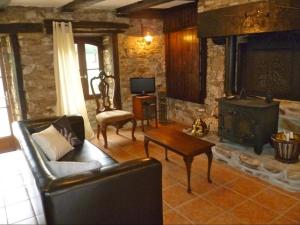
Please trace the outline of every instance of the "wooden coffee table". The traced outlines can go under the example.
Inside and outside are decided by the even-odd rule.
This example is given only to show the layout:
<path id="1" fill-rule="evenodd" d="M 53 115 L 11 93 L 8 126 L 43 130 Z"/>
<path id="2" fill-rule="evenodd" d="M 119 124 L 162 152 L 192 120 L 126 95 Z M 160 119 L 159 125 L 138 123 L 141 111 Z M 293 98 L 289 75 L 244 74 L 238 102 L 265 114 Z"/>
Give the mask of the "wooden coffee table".
<path id="1" fill-rule="evenodd" d="M 199 154 L 206 153 L 208 160 L 208 164 L 207 179 L 211 184 L 210 173 L 213 155 L 211 149 L 214 144 L 197 138 L 184 133 L 180 131 L 169 128 L 163 127 L 162 128 L 152 129 L 144 133 L 144 143 L 145 151 L 148 158 L 149 156 L 148 146 L 149 140 L 161 146 L 165 147 L 165 159 L 168 161 L 167 151 L 169 150 L 182 156 L 185 163 L 186 164 L 188 185 L 187 192 L 191 193 L 190 181 L 191 167 L 193 160 L 194 156 L 201 155 Z"/>

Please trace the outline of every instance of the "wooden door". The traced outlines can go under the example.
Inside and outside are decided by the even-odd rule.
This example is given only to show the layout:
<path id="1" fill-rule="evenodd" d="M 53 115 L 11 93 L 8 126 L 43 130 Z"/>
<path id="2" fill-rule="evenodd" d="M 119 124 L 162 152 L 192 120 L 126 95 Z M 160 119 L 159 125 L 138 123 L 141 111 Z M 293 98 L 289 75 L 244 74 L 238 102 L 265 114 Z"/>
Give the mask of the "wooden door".
<path id="1" fill-rule="evenodd" d="M 14 138 L 12 134 L 11 126 L 12 118 L 11 110 L 7 92 L 7 85 L 5 77 L 3 71 L 3 65 L 4 64 L 0 63 L 0 153 L 1 153 L 9 151 L 17 149 L 16 148 L 16 143 Z"/>
<path id="2" fill-rule="evenodd" d="M 167 64 L 167 90 L 168 96 L 174 98 L 199 103 L 201 99 L 200 95 L 201 95 L 199 56 L 199 40 L 197 36 L 197 27 L 187 29 L 168 33 L 166 42 L 167 42 L 166 56 Z"/>

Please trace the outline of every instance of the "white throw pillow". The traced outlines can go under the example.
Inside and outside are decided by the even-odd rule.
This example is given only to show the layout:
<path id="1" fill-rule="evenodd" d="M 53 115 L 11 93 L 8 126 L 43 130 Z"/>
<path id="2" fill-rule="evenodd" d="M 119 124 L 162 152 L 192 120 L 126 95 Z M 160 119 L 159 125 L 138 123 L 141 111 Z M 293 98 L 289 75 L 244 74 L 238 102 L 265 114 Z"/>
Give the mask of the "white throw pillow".
<path id="1" fill-rule="evenodd" d="M 31 135 L 34 141 L 38 144 L 49 159 L 53 161 L 54 160 L 58 160 L 73 149 L 72 145 L 64 138 L 64 136 L 59 133 L 53 125 L 50 126 L 50 127 L 40 132 L 36 133 L 34 133 Z"/>
<path id="2" fill-rule="evenodd" d="M 101 167 L 101 163 L 95 160 L 87 162 L 83 162 L 63 161 L 50 161 L 49 164 L 51 168 L 55 174 L 56 175 L 60 177 L 62 177 L 75 174 L 82 172 L 88 171 L 89 170 L 98 169 Z"/>

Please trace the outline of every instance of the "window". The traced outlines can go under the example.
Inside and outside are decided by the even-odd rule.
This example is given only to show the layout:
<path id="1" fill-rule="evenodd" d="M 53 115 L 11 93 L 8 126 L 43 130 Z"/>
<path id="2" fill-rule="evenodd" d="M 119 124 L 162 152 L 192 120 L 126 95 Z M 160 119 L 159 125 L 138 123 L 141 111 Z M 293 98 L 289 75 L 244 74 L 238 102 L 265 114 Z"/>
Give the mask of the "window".
<path id="1" fill-rule="evenodd" d="M 89 99 L 93 98 L 93 94 L 90 85 L 90 80 L 94 77 L 99 75 L 100 70 L 103 70 L 102 43 L 102 37 L 75 37 L 75 47 L 77 54 L 78 58 L 78 62 L 81 79 L 85 99 Z M 97 88 L 95 88 L 96 93 L 97 95 Z"/>

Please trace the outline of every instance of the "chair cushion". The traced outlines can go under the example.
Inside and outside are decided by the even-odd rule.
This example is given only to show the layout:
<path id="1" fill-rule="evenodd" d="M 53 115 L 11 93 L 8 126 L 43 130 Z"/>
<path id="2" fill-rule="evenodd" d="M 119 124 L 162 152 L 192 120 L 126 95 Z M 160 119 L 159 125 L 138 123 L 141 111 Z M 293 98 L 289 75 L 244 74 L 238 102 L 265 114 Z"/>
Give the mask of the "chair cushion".
<path id="1" fill-rule="evenodd" d="M 97 121 L 101 124 L 102 123 L 110 123 L 117 122 L 128 119 L 133 118 L 133 113 L 131 112 L 120 110 L 111 110 L 113 111 L 108 111 L 102 112 L 96 115 L 96 117 Z"/>

